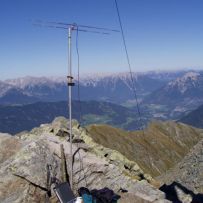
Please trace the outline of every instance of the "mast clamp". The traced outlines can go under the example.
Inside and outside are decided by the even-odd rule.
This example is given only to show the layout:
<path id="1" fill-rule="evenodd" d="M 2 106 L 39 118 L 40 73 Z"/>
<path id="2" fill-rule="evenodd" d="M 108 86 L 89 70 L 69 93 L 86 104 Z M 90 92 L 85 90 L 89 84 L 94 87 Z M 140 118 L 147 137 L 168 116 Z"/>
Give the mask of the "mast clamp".
<path id="1" fill-rule="evenodd" d="M 67 82 L 68 86 L 74 86 L 75 84 L 73 81 L 73 77 L 71 76 L 67 76 L 67 78 L 68 84 Z"/>

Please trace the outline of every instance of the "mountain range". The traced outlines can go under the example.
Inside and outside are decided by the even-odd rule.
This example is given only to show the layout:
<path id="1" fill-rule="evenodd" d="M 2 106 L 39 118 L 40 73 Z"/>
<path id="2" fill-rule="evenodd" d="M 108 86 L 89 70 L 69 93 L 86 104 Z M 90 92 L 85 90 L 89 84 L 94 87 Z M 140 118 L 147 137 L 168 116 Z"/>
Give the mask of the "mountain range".
<path id="1" fill-rule="evenodd" d="M 133 77 L 135 84 L 143 124 L 146 124 L 150 119 L 167 120 L 169 119 L 178 120 L 203 104 L 203 71 L 182 70 L 184 71 L 163 71 L 139 73 L 133 73 Z M 0 98 L 1 110 L 5 105 L 8 112 L 9 108 L 15 109 L 16 108 L 27 109 L 25 110 L 28 114 L 24 117 L 32 117 L 29 110 L 27 111 L 28 107 L 22 107 L 27 104 L 33 104 L 37 102 L 45 102 L 43 103 L 39 103 L 29 108 L 36 108 L 41 109 L 38 105 L 49 106 L 48 102 L 56 102 L 56 104 L 52 104 L 55 108 L 53 115 L 57 116 L 61 115 L 65 116 L 67 110 L 64 104 L 64 114 L 59 106 L 60 101 L 64 101 L 67 100 L 67 86 L 65 78 L 60 77 L 60 78 L 53 77 L 49 78 L 43 77 L 23 77 L 25 78 L 9 79 L 4 81 L 0 81 Z M 94 122 L 102 122 L 117 126 L 118 122 L 113 119 L 122 120 L 122 118 L 112 117 L 109 122 L 107 114 L 109 113 L 104 111 L 101 117 L 95 120 L 95 116 L 87 116 L 87 114 L 92 114 L 88 102 L 92 102 L 94 100 L 98 102 L 111 102 L 111 108 L 113 104 L 125 106 L 126 107 L 125 111 L 135 113 L 137 108 L 132 89 L 130 74 L 128 73 L 117 73 L 115 74 L 87 75 L 80 78 L 80 81 L 75 81 L 76 85 L 73 89 L 73 100 L 82 99 L 88 107 L 82 109 L 87 109 L 91 112 L 86 112 L 85 122 L 83 123 L 88 124 Z M 129 113 L 131 119 L 128 122 L 124 121 L 121 126 L 129 130 L 137 129 L 140 124 L 136 124 L 133 122 L 138 120 L 138 116 L 132 116 Z M 46 108 L 45 107 L 43 119 L 39 122 L 34 122 L 30 127 L 36 126 L 42 122 L 49 122 L 54 118 L 53 116 L 49 119 L 44 119 L 45 115 L 50 115 L 51 110 Z M 12 115 L 12 117 L 19 117 L 16 115 Z M 123 114 L 116 114 L 118 115 L 123 116 Z M 5 119 L 4 115 L 1 119 Z M 21 127 L 19 130 L 23 130 Z M 79 112 L 77 107 L 77 112 Z"/>
<path id="2" fill-rule="evenodd" d="M 15 103 L 12 98 L 12 91 L 15 97 L 18 93 L 21 100 L 16 99 L 16 104 L 30 103 L 30 100 L 37 101 L 61 101 L 67 99 L 67 86 L 65 78 L 59 77 L 61 78 L 31 77 L 23 77 L 25 78 L 10 79 L 0 82 L 0 104 L 11 104 Z M 85 76 L 81 78 L 79 82 L 80 88 L 80 96 L 82 100 L 91 100 L 108 101 L 120 104 L 125 103 L 129 101 L 134 99 L 132 92 L 132 84 L 131 77 L 129 73 L 117 73 L 115 74 L 99 75 L 95 75 Z M 141 99 L 147 95 L 160 88 L 164 85 L 169 81 L 185 73 L 185 71 L 178 71 L 176 72 L 155 72 L 137 73 L 133 73 L 132 77 L 134 79 L 137 92 L 139 99 Z M 78 100 L 78 88 L 76 87 L 73 90 L 73 98 Z M 78 85 L 77 79 L 75 82 L 77 87 Z M 23 102 L 23 98 L 25 98 Z M 28 98 L 32 98 L 29 100 Z"/>
<path id="3" fill-rule="evenodd" d="M 143 99 L 143 105 L 146 105 L 155 116 L 157 113 L 157 118 L 159 117 L 165 119 L 177 119 L 183 116 L 183 113 L 187 113 L 195 109 L 202 104 L 203 104 L 203 73 L 201 72 L 196 72 L 192 71 L 194 72 L 188 72 L 184 74 L 184 75 L 173 80 L 169 82 L 160 88 L 156 90 Z"/>
<path id="4" fill-rule="evenodd" d="M 163 104 L 167 103 L 173 105 L 178 103 L 176 102 L 183 102 L 188 99 L 193 98 L 202 98 L 203 88 L 203 74 L 201 73 L 193 72 L 189 72 L 180 77 L 176 78 L 176 79 L 171 81 L 165 85 L 161 88 L 152 93 L 154 94 L 153 95 L 149 95 L 151 104 L 152 103 L 156 103 Z M 192 100 L 191 103 L 193 102 Z"/>

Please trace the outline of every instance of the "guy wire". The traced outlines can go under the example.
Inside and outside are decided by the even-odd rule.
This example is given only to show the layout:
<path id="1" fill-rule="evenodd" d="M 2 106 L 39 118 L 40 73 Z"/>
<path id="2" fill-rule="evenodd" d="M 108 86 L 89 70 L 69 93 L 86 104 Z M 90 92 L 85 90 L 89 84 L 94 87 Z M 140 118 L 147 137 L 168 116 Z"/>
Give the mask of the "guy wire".
<path id="1" fill-rule="evenodd" d="M 118 17 L 121 33 L 124 47 L 127 61 L 129 70 L 130 72 L 130 76 L 132 87 L 133 92 L 135 100 L 136 100 L 136 105 L 139 118 L 140 126 L 141 124 L 141 129 L 143 132 L 144 135 L 144 126 L 142 120 L 140 108 L 139 106 L 137 94 L 135 86 L 135 82 L 133 76 L 131 65 L 130 61 L 127 47 L 123 27 L 120 14 L 117 2 L 117 0 L 115 0 L 116 9 Z"/>
<path id="2" fill-rule="evenodd" d="M 78 42 L 79 44 L 79 31 L 77 28 L 76 32 L 76 44 L 77 60 L 77 64 L 78 62 L 77 67 L 77 80 L 78 84 L 77 87 L 77 91 L 79 106 L 79 123 L 81 126 L 82 120 L 82 108 L 81 103 L 80 88 L 80 60 L 79 47 Z M 82 170 L 84 174 L 84 178 L 86 186 L 87 188 L 87 182 L 86 175 L 84 169 L 83 161 L 81 156 L 80 154 L 80 150 L 78 151 L 80 163 L 80 172 L 82 168 Z M 77 147 L 78 149 L 78 145 L 77 143 Z M 76 26 L 77 27 L 77 23 Z"/>
<path id="3" fill-rule="evenodd" d="M 127 60 L 130 73 L 130 75 L 132 86 L 133 91 L 136 102 L 137 112 L 138 110 L 139 120 L 141 125 L 141 129 L 143 137 L 145 136 L 144 126 L 141 118 L 141 113 L 139 105 L 136 91 L 135 84 L 132 72 L 132 70 L 131 66 L 128 52 L 126 42 L 123 28 L 121 20 L 121 18 L 117 2 L 117 0 L 115 0 L 115 2 L 118 18 L 120 26 L 123 42 L 125 50 Z M 146 153 L 148 157 L 149 163 L 151 163 L 151 159 L 150 157 L 149 150 L 147 148 L 149 147 L 146 147 Z"/>

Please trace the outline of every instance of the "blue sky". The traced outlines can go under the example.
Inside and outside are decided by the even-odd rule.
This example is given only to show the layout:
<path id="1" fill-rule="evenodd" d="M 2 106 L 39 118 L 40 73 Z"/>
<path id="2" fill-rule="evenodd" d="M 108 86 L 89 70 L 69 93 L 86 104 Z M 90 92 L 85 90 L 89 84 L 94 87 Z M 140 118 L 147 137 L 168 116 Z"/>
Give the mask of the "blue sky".
<path id="1" fill-rule="evenodd" d="M 114 0 L 0 0 L 0 68 L 1 72 L 0 79 L 12 78 L 16 77 L 29 75 L 38 76 L 59 76 L 67 74 L 67 35 L 66 31 L 47 28 L 40 28 L 33 26 L 31 20 L 40 19 L 47 21 L 75 22 L 80 24 L 119 29 L 118 20 L 115 7 Z M 170 69 L 195 68 L 203 68 L 203 0 L 118 0 L 121 15 L 128 48 L 133 71 L 158 70 Z M 120 33 L 113 33 L 107 36 L 88 33 L 79 33 L 79 44 L 81 73 L 102 72 L 113 72 L 128 71 L 125 55 Z M 73 70 L 77 69 L 75 42 L 75 33 L 73 39 Z"/>

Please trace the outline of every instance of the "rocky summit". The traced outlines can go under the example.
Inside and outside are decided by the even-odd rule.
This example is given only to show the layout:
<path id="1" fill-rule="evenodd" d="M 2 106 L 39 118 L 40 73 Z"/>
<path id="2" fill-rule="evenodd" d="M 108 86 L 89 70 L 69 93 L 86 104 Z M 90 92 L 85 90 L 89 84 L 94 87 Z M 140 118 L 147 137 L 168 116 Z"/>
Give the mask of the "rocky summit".
<path id="1" fill-rule="evenodd" d="M 14 136 L 7 134 L 0 133 L 0 203 L 39 203 L 47 201 L 53 203 L 58 202 L 52 187 L 50 194 L 48 196 L 48 173 L 57 180 L 62 180 L 62 176 L 61 163 L 63 159 L 61 149 L 64 148 L 64 153 L 66 158 L 67 166 L 69 166 L 70 160 L 70 145 L 69 141 L 70 137 L 69 129 L 67 127 L 68 121 L 62 117 L 58 117 L 51 124 L 44 124 L 37 128 L 35 128 L 29 132 L 23 132 Z M 171 202 L 165 199 L 166 194 L 154 187 L 160 185 L 148 174 L 144 173 L 137 163 L 129 159 L 121 153 L 113 149 L 107 147 L 95 142 L 86 129 L 82 128 L 75 120 L 73 123 L 73 150 L 74 154 L 73 163 L 73 185 L 74 193 L 77 193 L 77 189 L 83 186 L 92 189 L 100 189 L 106 187 L 113 190 L 121 196 L 119 203 L 130 202 L 128 203 L 151 202 Z M 123 194 L 122 191 L 128 191 Z"/>

